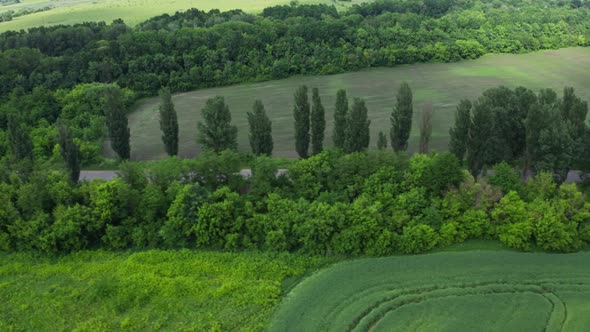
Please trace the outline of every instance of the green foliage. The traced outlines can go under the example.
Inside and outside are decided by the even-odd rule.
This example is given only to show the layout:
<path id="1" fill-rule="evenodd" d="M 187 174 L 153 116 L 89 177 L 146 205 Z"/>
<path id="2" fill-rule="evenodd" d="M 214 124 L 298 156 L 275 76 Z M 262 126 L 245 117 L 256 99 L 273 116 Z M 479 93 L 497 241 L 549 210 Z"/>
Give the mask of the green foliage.
<path id="1" fill-rule="evenodd" d="M 160 235 L 163 239 L 164 245 L 174 248 L 188 247 L 194 241 L 193 226 L 197 221 L 200 208 L 207 200 L 209 193 L 203 187 L 196 185 L 185 185 L 178 191 L 167 212 L 167 217 L 161 230 Z"/>
<path id="2" fill-rule="evenodd" d="M 364 100 L 360 98 L 354 98 L 352 107 L 348 116 L 345 144 L 345 149 L 347 153 L 358 152 L 368 149 L 370 141 L 370 129 L 369 129 L 371 122 L 368 118 L 368 112 Z"/>
<path id="3" fill-rule="evenodd" d="M 505 193 L 512 191 L 519 193 L 523 193 L 523 184 L 521 178 L 519 174 L 512 166 L 505 162 L 502 162 L 493 166 L 493 174 L 489 176 L 489 180 L 490 184 L 498 187 Z"/>
<path id="4" fill-rule="evenodd" d="M 13 114 L 10 114 L 7 119 L 7 135 L 9 146 L 13 156 L 17 161 L 21 161 L 25 160 L 32 161 L 33 157 L 33 144 L 28 130 L 23 126 L 22 122 L 23 121 Z"/>
<path id="5" fill-rule="evenodd" d="M 160 128 L 162 132 L 162 139 L 166 151 L 169 156 L 176 156 L 178 153 L 178 131 L 179 133 L 177 115 L 174 106 L 169 88 L 163 88 L 160 92 L 160 98 L 161 100 L 159 108 L 160 122 Z"/>
<path id="6" fill-rule="evenodd" d="M 72 183 L 77 183 L 79 179 L 80 169 L 79 148 L 74 141 L 70 129 L 61 122 L 58 126 L 59 141 L 60 149 L 60 153 L 68 171 Z"/>
<path id="7" fill-rule="evenodd" d="M 273 149 L 272 124 L 266 113 L 264 106 L 260 100 L 255 100 L 253 107 L 253 112 L 247 114 L 250 131 L 249 137 L 250 145 L 254 154 L 258 156 L 265 154 L 271 157 Z"/>
<path id="8" fill-rule="evenodd" d="M 494 143 L 492 139 L 494 134 L 493 124 L 493 113 L 482 97 L 473 105 L 472 114 L 472 118 L 469 129 L 469 135 L 467 141 L 467 161 L 468 167 L 472 175 L 477 178 L 484 166 L 490 162 L 493 158 L 493 145 Z"/>
<path id="9" fill-rule="evenodd" d="M 334 147 L 338 148 L 343 149 L 345 148 L 348 111 L 348 99 L 345 90 L 341 89 L 337 91 L 334 115 L 334 127 L 332 136 Z"/>
<path id="10" fill-rule="evenodd" d="M 415 254 L 429 251 L 435 247 L 439 241 L 439 237 L 435 231 L 428 225 L 420 224 L 422 225 L 408 226 L 404 228 L 403 232 L 398 245 L 401 252 L 408 254 Z"/>
<path id="11" fill-rule="evenodd" d="M 386 150 L 387 148 L 387 138 L 385 134 L 381 131 L 379 134 L 377 144 L 377 148 L 380 150 Z"/>
<path id="12" fill-rule="evenodd" d="M 410 135 L 412 125 L 413 107 L 413 97 L 412 90 L 406 82 L 403 82 L 400 87 L 396 96 L 397 100 L 396 104 L 391 115 L 391 129 L 390 134 L 392 147 L 396 153 L 398 152 L 407 150 L 408 144 L 408 139 Z"/>
<path id="13" fill-rule="evenodd" d="M 310 140 L 310 106 L 308 101 L 307 86 L 300 86 L 296 91 L 294 95 L 294 111 L 293 111 L 295 130 L 295 145 L 296 151 L 301 158 L 307 158 Z"/>
<path id="14" fill-rule="evenodd" d="M 130 158 L 130 131 L 128 127 L 128 121 L 126 111 L 121 93 L 118 89 L 110 89 L 105 91 L 104 113 L 106 116 L 106 122 L 112 149 L 114 150 L 121 159 L 125 160 Z"/>
<path id="15" fill-rule="evenodd" d="M 192 251 L 160 251 L 152 250 L 134 253 L 95 251 L 55 257 L 39 257 L 23 254 L 1 254 L 0 259 L 0 297 L 4 299 L 4 304 L 0 309 L 0 325 L 7 329 L 24 330 L 92 330 L 101 329 L 113 331 L 162 329 L 160 330 L 192 330 L 196 331 L 229 330 L 257 331 L 263 329 L 283 295 L 283 286 L 298 280 L 310 270 L 314 270 L 327 263 L 328 259 L 299 255 L 249 252 L 245 253 L 223 253 Z"/>
<path id="16" fill-rule="evenodd" d="M 312 154 L 314 155 L 320 153 L 323 149 L 324 133 L 326 124 L 325 117 L 324 107 L 322 106 L 318 88 L 312 88 L 312 105 L 310 118 L 311 124 L 311 136 Z"/>
<path id="17" fill-rule="evenodd" d="M 460 102 L 455 113 L 455 119 L 454 126 L 449 131 L 450 138 L 449 147 L 449 151 L 455 155 L 462 162 L 467 150 L 467 144 L 469 136 L 469 130 L 471 123 L 471 113 L 472 103 L 468 100 L 463 99 Z"/>
<path id="18" fill-rule="evenodd" d="M 237 149 L 237 127 L 231 124 L 231 114 L 228 106 L 226 105 L 223 97 L 218 96 L 213 98 L 208 99 L 206 105 L 201 111 L 203 121 L 198 122 L 198 134 L 197 142 L 202 145 L 204 149 L 218 153 L 224 150 L 233 150 Z"/>

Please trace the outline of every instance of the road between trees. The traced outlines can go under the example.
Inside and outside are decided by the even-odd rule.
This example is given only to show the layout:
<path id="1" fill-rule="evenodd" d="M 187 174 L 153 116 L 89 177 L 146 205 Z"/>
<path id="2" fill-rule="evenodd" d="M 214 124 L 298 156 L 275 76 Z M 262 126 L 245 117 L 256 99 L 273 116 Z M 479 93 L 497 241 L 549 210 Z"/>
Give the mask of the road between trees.
<path id="1" fill-rule="evenodd" d="M 80 181 L 91 181 L 95 179 L 112 180 L 118 176 L 117 171 L 113 170 L 82 170 L 80 173 Z M 243 178 L 247 179 L 252 176 L 252 169 L 242 169 L 240 172 Z M 289 171 L 286 169 L 277 169 L 277 176 L 279 176 L 287 173 Z"/>

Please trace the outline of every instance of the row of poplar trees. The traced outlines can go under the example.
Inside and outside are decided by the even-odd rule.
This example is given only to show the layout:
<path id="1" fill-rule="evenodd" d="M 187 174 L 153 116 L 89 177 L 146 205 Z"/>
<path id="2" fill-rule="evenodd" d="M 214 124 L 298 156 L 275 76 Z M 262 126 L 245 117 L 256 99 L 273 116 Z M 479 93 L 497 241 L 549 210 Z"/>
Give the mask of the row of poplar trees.
<path id="1" fill-rule="evenodd" d="M 303 85 L 298 88 L 294 95 L 294 107 L 293 111 L 295 131 L 295 150 L 301 158 L 307 158 L 310 154 L 314 155 L 322 152 L 326 127 L 325 112 L 318 89 L 313 87 L 310 105 L 307 86 Z M 365 102 L 362 98 L 354 98 L 350 108 L 346 91 L 341 89 L 337 92 L 334 115 L 333 145 L 349 153 L 365 150 L 369 147 L 371 122 L 368 118 L 368 112 Z M 218 96 L 208 100 L 202 111 L 202 120 L 198 124 L 198 142 L 204 149 L 216 152 L 237 148 L 237 127 L 231 124 L 231 113 L 223 98 Z M 391 116 L 392 127 L 390 133 L 391 145 L 395 152 L 406 151 L 412 123 L 413 109 L 413 98 L 411 89 L 407 83 L 403 83 L 398 92 L 397 101 Z M 261 101 L 255 100 L 252 112 L 247 113 L 250 132 L 249 139 L 253 154 L 258 155 L 271 155 L 273 150 L 272 124 Z M 160 94 L 161 98 L 160 111 L 160 124 L 164 146 L 168 155 L 178 155 L 178 123 L 169 89 L 163 89 Z M 383 149 L 387 147 L 387 139 L 382 131 L 379 135 L 378 148 Z"/>
<path id="2" fill-rule="evenodd" d="M 334 113 L 334 127 L 332 136 L 334 147 L 339 148 L 349 153 L 365 150 L 369 147 L 370 139 L 370 126 L 371 122 L 368 118 L 368 112 L 365 102 L 362 98 L 353 98 L 353 106 L 349 108 L 349 102 L 345 90 L 341 89 L 337 92 Z M 319 154 L 323 149 L 325 122 L 325 115 L 317 87 L 312 90 L 312 103 L 310 111 L 306 86 L 300 86 L 294 95 L 295 144 L 298 155 L 303 158 L 308 157 L 310 141 L 312 154 Z M 413 95 L 408 83 L 402 83 L 398 92 L 396 104 L 391 115 L 391 122 L 390 139 L 393 150 L 398 152 L 407 150 L 412 125 L 413 109 Z M 431 130 L 432 107 L 425 109 L 421 129 L 421 151 L 427 148 Z M 379 149 L 387 149 L 387 136 L 380 131 L 377 145 Z"/>

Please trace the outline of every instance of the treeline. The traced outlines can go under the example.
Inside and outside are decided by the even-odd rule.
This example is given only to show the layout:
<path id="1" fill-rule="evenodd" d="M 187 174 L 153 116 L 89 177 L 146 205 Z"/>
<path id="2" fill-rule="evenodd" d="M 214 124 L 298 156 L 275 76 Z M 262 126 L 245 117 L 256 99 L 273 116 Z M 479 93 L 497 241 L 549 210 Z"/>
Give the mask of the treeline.
<path id="1" fill-rule="evenodd" d="M 579 98 L 572 87 L 566 87 L 561 98 L 553 89 L 541 89 L 538 94 L 524 87 L 519 87 L 514 90 L 501 86 L 487 90 L 476 101 L 462 100 L 457 107 L 454 126 L 450 130 L 450 150 L 461 160 L 465 158 L 470 171 L 475 177 L 488 167 L 502 161 L 506 161 L 521 167 L 524 177 L 530 171 L 535 172 L 546 171 L 554 175 L 559 183 L 564 182 L 569 171 L 573 169 L 590 171 L 590 130 L 586 122 L 588 111 L 588 102 Z"/>
<path id="2" fill-rule="evenodd" d="M 349 10 L 339 13 L 330 5 L 277 6 L 265 9 L 261 15 L 250 15 L 237 10 L 222 12 L 215 10 L 204 12 L 195 9 L 173 15 L 164 15 L 149 20 L 132 29 L 119 20 L 108 25 L 103 23 L 87 23 L 70 26 L 40 27 L 18 32 L 7 32 L 0 35 L 0 80 L 6 83 L 0 87 L 0 96 L 5 96 L 19 86 L 29 93 L 36 86 L 48 89 L 69 88 L 81 83 L 117 83 L 122 87 L 131 89 L 142 96 L 155 95 L 161 86 L 169 86 L 174 92 L 250 81 L 282 78 L 297 74 L 328 74 L 376 66 L 390 66 L 420 62 L 444 62 L 476 58 L 486 53 L 519 53 L 543 49 L 588 45 L 590 41 L 590 13 L 587 2 L 542 0 L 533 2 L 520 0 L 510 2 L 446 0 L 392 0 L 354 6 Z"/>
<path id="3" fill-rule="evenodd" d="M 0 185 L 0 249 L 10 251 L 36 251 L 58 253 L 95 248 L 115 249 L 136 248 L 200 248 L 230 250 L 252 249 L 297 252 L 309 254 L 384 255 L 395 253 L 419 253 L 471 239 L 498 239 L 507 246 L 525 251 L 537 246 L 545 250 L 567 252 L 578 250 L 590 242 L 590 205 L 575 184 L 557 186 L 550 173 L 540 173 L 525 184 L 508 164 L 497 164 L 494 175 L 476 180 L 464 171 L 453 154 L 420 154 L 408 159 L 405 155 L 382 151 L 361 152 L 346 154 L 338 150 L 328 150 L 294 163 L 287 175 L 276 177 L 276 163 L 263 155 L 253 160 L 253 176 L 246 180 L 239 175 L 240 155 L 230 151 L 205 155 L 195 160 L 168 159 L 149 163 L 126 163 L 121 165 L 120 178 L 110 181 L 98 180 L 72 185 L 64 172 L 39 169 L 26 178 L 16 173 Z"/>

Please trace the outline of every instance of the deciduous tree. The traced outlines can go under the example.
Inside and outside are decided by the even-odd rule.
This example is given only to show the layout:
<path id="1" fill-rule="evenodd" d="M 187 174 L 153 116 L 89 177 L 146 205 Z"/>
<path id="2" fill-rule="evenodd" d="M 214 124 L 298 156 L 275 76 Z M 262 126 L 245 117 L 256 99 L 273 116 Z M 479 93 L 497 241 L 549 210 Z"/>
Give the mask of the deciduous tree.
<path id="1" fill-rule="evenodd" d="M 217 96 L 207 100 L 205 107 L 201 110 L 202 120 L 198 122 L 198 131 L 197 142 L 202 145 L 205 150 L 209 150 L 218 153 L 224 150 L 237 150 L 237 127 L 231 124 L 231 114 L 228 106 L 226 105 L 223 97 Z"/>
<path id="2" fill-rule="evenodd" d="M 111 147 L 121 159 L 130 159 L 130 131 L 128 127 L 128 121 L 125 106 L 119 89 L 112 88 L 105 91 L 105 98 L 104 109 Z"/>
<path id="3" fill-rule="evenodd" d="M 390 134 L 391 138 L 391 144 L 394 151 L 398 152 L 407 150 L 409 137 L 411 131 L 413 111 L 413 97 L 411 89 L 407 83 L 403 81 L 398 91 L 396 104 L 391 115 L 391 130 Z"/>
<path id="4" fill-rule="evenodd" d="M 178 153 L 178 136 L 179 132 L 177 116 L 169 88 L 163 88 L 160 92 L 160 96 L 161 102 L 159 107 L 160 121 L 160 128 L 162 132 L 162 139 L 166 151 L 169 156 L 176 156 Z"/>
<path id="5" fill-rule="evenodd" d="M 469 130 L 471 123 L 471 114 L 472 102 L 466 99 L 460 100 L 460 102 L 455 113 L 455 121 L 454 125 L 449 132 L 450 136 L 449 149 L 460 161 L 462 161 L 467 151 L 467 146 L 469 135 Z"/>
<path id="6" fill-rule="evenodd" d="M 334 116 L 334 120 L 333 141 L 335 147 L 343 149 L 345 148 L 346 132 L 347 121 L 348 105 L 348 101 L 347 96 L 345 90 L 342 89 L 337 92 L 335 108 Z"/>
<path id="7" fill-rule="evenodd" d="M 326 125 L 324 108 L 321 101 L 318 88 L 313 88 L 312 93 L 312 99 L 311 122 L 311 132 L 312 154 L 317 154 L 322 152 L 323 148 L 324 134 Z"/>
<path id="8" fill-rule="evenodd" d="M 249 139 L 252 152 L 256 155 L 266 155 L 271 156 L 273 151 L 272 122 L 268 117 L 264 108 L 263 102 L 257 99 L 254 103 L 252 113 L 248 112 L 247 114 L 250 131 Z"/>
<path id="9" fill-rule="evenodd" d="M 370 139 L 370 131 L 369 127 L 371 122 L 368 118 L 368 112 L 363 99 L 355 97 L 351 111 L 348 118 L 346 140 L 346 151 L 349 153 L 363 151 L 369 147 Z"/>
<path id="10" fill-rule="evenodd" d="M 294 101 L 295 103 L 294 108 L 295 138 L 295 145 L 298 155 L 302 158 L 307 158 L 310 140 L 310 106 L 308 100 L 307 87 L 304 85 L 298 88 L 294 95 Z"/>

